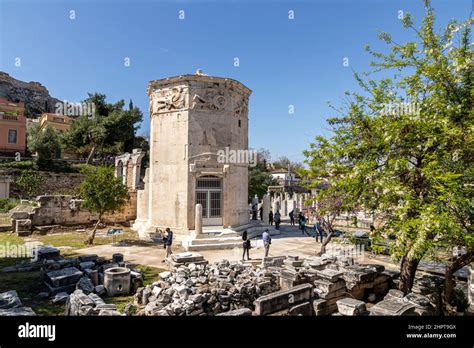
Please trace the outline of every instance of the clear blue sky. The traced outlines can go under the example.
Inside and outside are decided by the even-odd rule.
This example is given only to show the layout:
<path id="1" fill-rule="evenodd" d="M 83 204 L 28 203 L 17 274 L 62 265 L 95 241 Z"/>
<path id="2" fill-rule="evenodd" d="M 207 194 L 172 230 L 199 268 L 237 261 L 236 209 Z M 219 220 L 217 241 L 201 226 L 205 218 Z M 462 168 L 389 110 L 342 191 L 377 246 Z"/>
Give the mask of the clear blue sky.
<path id="1" fill-rule="evenodd" d="M 52 0 L 0 0 L 0 69 L 21 80 L 40 82 L 48 88 L 52 96 L 70 101 L 82 101 L 88 92 L 104 92 L 110 101 L 131 99 L 145 114 L 139 134 L 149 134 L 148 98 L 146 92 L 148 81 L 176 75 L 194 73 L 198 67 L 211 75 L 237 79 L 254 91 L 250 99 L 249 134 L 251 147 L 269 149 L 274 158 L 284 154 L 294 160 L 303 160 L 302 152 L 316 134 L 327 134 L 326 118 L 333 114 L 326 102 L 337 105 L 342 101 L 344 91 L 357 89 L 350 69 L 343 66 L 343 58 L 348 56 L 350 67 L 357 71 L 366 71 L 371 57 L 362 49 L 366 43 L 379 50 L 385 46 L 377 40 L 377 30 L 389 31 L 397 41 L 404 42 L 412 35 L 403 29 L 397 16 L 399 10 L 410 12 L 419 21 L 423 15 L 422 0 L 351 0 L 275 1 L 225 0 L 221 1 L 95 0 L 68 1 Z M 473 0 L 434 0 L 433 4 L 440 24 L 444 26 L 453 17 L 463 20 L 469 16 Z M 288 10 L 294 10 L 295 20 L 288 20 Z M 15 57 L 21 57 L 21 67 L 15 67 Z M 124 67 L 125 57 L 130 57 L 131 67 Z M 289 114 L 287 107 L 294 104 L 295 114 Z M 240 67 L 234 67 L 234 57 L 240 58 Z M 184 10 L 185 20 L 179 20 L 179 10 Z M 69 19 L 71 10 L 75 10 L 76 20 Z"/>

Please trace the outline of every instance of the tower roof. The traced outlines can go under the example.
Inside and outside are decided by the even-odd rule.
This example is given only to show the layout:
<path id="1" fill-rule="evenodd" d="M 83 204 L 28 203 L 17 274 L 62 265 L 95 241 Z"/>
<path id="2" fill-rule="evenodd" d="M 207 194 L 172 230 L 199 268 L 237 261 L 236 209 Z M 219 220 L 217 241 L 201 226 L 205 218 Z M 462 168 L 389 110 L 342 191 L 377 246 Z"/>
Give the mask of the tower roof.
<path id="1" fill-rule="evenodd" d="M 168 85 L 172 85 L 179 82 L 195 82 L 222 83 L 230 85 L 233 87 L 241 90 L 247 94 L 251 94 L 253 90 L 251 90 L 239 81 L 229 78 L 210 76 L 203 74 L 185 74 L 187 75 L 182 75 L 155 80 L 151 80 L 148 85 L 148 94 L 150 94 L 150 90 L 157 88 L 162 88 Z"/>

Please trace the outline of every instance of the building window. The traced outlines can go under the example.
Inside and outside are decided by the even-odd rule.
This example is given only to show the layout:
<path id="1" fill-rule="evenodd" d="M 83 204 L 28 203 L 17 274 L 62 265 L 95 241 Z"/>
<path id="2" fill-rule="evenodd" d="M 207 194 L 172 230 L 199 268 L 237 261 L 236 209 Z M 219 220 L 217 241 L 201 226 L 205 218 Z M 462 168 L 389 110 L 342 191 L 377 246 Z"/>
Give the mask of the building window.
<path id="1" fill-rule="evenodd" d="M 238 122 L 238 126 L 240 129 L 241 125 L 241 121 L 239 118 Z"/>
<path id="2" fill-rule="evenodd" d="M 16 144 L 17 142 L 17 130 L 10 129 L 8 132 L 8 143 L 11 144 Z"/>

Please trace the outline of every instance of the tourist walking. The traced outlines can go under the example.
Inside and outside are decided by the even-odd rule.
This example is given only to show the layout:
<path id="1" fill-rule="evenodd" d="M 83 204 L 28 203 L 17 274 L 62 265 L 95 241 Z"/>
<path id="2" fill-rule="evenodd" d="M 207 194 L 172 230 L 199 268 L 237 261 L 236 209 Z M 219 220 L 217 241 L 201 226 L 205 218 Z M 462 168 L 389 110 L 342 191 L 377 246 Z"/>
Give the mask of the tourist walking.
<path id="1" fill-rule="evenodd" d="M 242 260 L 243 262 L 245 258 L 245 254 L 247 254 L 247 259 L 250 260 L 249 253 L 250 247 L 251 249 L 251 243 L 249 238 L 248 240 L 248 232 L 245 230 L 242 235 L 243 245 L 243 251 Z"/>
<path id="2" fill-rule="evenodd" d="M 299 227 L 303 235 L 305 234 L 309 236 L 308 232 L 306 230 L 306 218 L 303 213 L 304 212 L 300 212 L 299 215 Z"/>
<path id="3" fill-rule="evenodd" d="M 292 226 L 295 225 L 294 210 L 290 211 L 289 215 L 290 219 L 290 223 Z"/>
<path id="4" fill-rule="evenodd" d="M 173 237 L 173 232 L 169 229 L 171 228 L 166 228 L 166 232 L 164 237 L 163 238 L 164 243 L 164 247 L 166 250 L 166 256 L 164 260 L 161 262 L 165 262 L 165 260 L 172 254 L 171 245 L 172 247 Z"/>
<path id="5" fill-rule="evenodd" d="M 279 228 L 281 220 L 281 215 L 277 209 L 277 213 L 276 211 L 274 218 L 275 222 L 275 227 L 278 231 L 279 229 Z"/>
<path id="6" fill-rule="evenodd" d="M 272 225 L 273 225 L 274 220 L 274 216 L 272 211 L 270 209 L 269 216 L 269 224 Z"/>
<path id="7" fill-rule="evenodd" d="M 268 257 L 269 250 L 271 243 L 271 239 L 268 228 L 263 232 L 262 238 L 265 251 L 265 257 Z"/>
<path id="8" fill-rule="evenodd" d="M 260 220 L 263 221 L 263 204 L 259 209 Z"/>
<path id="9" fill-rule="evenodd" d="M 257 220 L 257 204 L 255 204 L 257 203 L 253 204 L 252 209 L 252 220 Z"/>
<path id="10" fill-rule="evenodd" d="M 320 238 L 321 244 L 323 241 L 323 236 L 324 230 L 323 228 L 320 220 L 318 220 L 315 225 L 314 230 L 315 228 L 316 237 L 315 235 L 316 241 L 317 243 L 318 239 L 318 235 Z"/>

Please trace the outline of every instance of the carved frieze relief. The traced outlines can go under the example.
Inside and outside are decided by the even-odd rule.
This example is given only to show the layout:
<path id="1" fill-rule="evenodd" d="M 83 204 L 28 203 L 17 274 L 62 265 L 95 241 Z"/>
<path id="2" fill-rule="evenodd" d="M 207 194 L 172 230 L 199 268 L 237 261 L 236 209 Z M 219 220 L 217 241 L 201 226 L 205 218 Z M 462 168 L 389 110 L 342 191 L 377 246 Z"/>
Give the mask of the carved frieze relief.
<path id="1" fill-rule="evenodd" d="M 167 88 L 169 89 L 156 90 L 153 94 L 151 100 L 151 114 L 157 114 L 176 111 L 186 108 L 186 102 L 187 90 L 182 86 L 176 86 L 178 87 Z"/>

